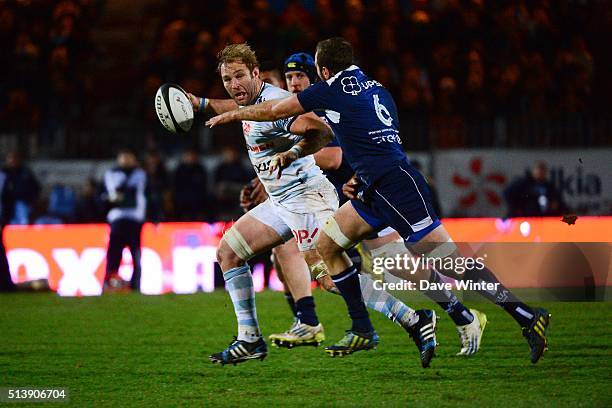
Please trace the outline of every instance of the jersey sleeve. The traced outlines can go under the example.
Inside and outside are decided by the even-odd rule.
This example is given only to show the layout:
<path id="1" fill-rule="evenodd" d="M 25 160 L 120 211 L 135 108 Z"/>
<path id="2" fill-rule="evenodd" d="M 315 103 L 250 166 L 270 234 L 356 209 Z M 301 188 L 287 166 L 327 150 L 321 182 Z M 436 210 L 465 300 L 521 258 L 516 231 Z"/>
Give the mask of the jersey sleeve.
<path id="1" fill-rule="evenodd" d="M 325 81 L 321 81 L 314 84 L 297 94 L 297 97 L 303 109 L 307 112 L 323 109 L 329 109 L 329 98 L 330 86 Z"/>
<path id="2" fill-rule="evenodd" d="M 280 119 L 276 121 L 272 122 L 274 127 L 290 133 L 290 128 L 294 121 L 296 120 L 298 116 L 294 116 L 288 118 Z"/>

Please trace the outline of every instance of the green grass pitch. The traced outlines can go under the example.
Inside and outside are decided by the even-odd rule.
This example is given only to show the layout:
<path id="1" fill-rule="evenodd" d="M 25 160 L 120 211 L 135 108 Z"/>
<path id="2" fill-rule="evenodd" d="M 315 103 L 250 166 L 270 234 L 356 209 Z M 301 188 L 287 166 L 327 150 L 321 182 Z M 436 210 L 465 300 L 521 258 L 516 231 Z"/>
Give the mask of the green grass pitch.
<path id="1" fill-rule="evenodd" d="M 222 291 L 211 294 L 151 296 L 116 294 L 95 298 L 60 298 L 52 294 L 13 294 L 0 296 L 0 387 L 65 387 L 69 389 L 71 405 L 80 406 L 370 406 L 512 406 L 612 406 L 612 323 L 612 303 L 542 303 L 553 315 L 549 333 L 550 349 L 536 366 L 529 362 L 527 345 L 514 321 L 496 306 L 486 303 L 467 303 L 487 313 L 489 321 L 480 353 L 471 358 L 455 357 L 459 347 L 457 334 L 449 318 L 439 309 L 438 351 L 430 369 L 420 368 L 415 346 L 401 329 L 378 314 L 371 314 L 382 341 L 378 349 L 333 359 L 324 354 L 323 348 L 303 347 L 290 350 L 272 348 L 266 360 L 222 367 L 208 362 L 207 355 L 226 347 L 235 331 L 235 319 L 228 295 Z M 349 324 L 342 298 L 315 290 L 319 317 L 326 327 L 327 345 L 340 338 Z M 287 329 L 291 320 L 282 294 L 268 291 L 257 295 L 258 314 L 264 335 Z M 431 307 L 432 303 L 418 302 L 412 306 Z"/>

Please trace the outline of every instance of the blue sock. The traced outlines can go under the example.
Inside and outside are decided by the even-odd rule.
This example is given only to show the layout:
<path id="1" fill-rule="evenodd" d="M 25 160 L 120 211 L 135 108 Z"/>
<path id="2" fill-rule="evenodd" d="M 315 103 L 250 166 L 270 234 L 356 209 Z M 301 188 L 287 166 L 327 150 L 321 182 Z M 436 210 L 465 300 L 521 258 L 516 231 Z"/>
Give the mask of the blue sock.
<path id="1" fill-rule="evenodd" d="M 371 332 L 373 329 L 367 310 L 362 297 L 360 286 L 359 276 L 355 267 L 351 266 L 339 274 L 331 277 L 347 305 L 349 314 L 352 320 L 352 331 L 363 333 Z"/>
<path id="2" fill-rule="evenodd" d="M 287 293 L 287 291 L 284 295 L 285 298 L 291 310 L 293 315 L 297 318 L 297 310 L 295 302 L 293 297 L 291 293 Z"/>
<path id="3" fill-rule="evenodd" d="M 296 302 L 296 307 L 297 311 L 296 316 L 302 323 L 312 326 L 317 326 L 319 323 L 315 310 L 315 305 L 313 296 L 307 296 L 300 299 Z"/>
<path id="4" fill-rule="evenodd" d="M 238 323 L 238 340 L 253 342 L 257 341 L 261 336 L 258 324 L 256 311 L 255 298 L 255 292 L 253 286 L 252 276 L 248 264 L 233 268 L 224 272 L 224 277 L 228 291 L 232 300 Z"/>
<path id="5" fill-rule="evenodd" d="M 473 282 L 481 282 L 497 284 L 495 291 L 480 290 L 478 291 L 482 296 L 500 306 L 514 318 L 521 327 L 529 327 L 535 314 L 534 310 L 522 302 L 508 289 L 500 283 L 490 269 L 486 267 L 480 269 L 476 268 L 468 269 L 464 275 L 464 280 L 470 280 Z"/>
<path id="6" fill-rule="evenodd" d="M 474 317 L 470 311 L 460 302 L 453 292 L 443 289 L 445 290 L 430 290 L 422 291 L 425 295 L 434 301 L 443 308 L 456 325 L 461 326 L 467 325 L 473 321 Z M 429 282 L 432 283 L 441 283 L 442 281 L 440 276 L 437 272 L 432 270 Z"/>
<path id="7" fill-rule="evenodd" d="M 419 319 L 415 311 L 399 300 L 387 292 L 382 290 L 376 290 L 374 287 L 374 281 L 368 276 L 364 274 L 359 275 L 361 289 L 364 301 L 367 307 L 381 313 L 395 323 L 401 326 L 411 326 Z"/>

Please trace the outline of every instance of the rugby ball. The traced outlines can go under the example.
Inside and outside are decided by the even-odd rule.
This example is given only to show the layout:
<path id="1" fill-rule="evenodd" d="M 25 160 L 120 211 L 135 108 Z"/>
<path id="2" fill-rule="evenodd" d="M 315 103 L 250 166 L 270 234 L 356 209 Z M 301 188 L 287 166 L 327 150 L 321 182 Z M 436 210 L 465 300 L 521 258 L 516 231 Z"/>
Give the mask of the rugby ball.
<path id="1" fill-rule="evenodd" d="M 169 131 L 173 133 L 182 132 L 187 132 L 191 129 L 193 122 L 194 114 L 192 105 L 187 94 L 179 85 L 171 83 L 166 83 L 158 88 L 155 98 L 155 109 L 158 117 L 162 125 Z"/>

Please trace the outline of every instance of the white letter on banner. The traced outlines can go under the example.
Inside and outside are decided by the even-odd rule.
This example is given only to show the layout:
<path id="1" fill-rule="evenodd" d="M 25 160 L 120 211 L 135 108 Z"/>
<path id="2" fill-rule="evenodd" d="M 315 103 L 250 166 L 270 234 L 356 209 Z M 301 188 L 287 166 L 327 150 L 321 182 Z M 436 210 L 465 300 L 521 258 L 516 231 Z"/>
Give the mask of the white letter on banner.
<path id="1" fill-rule="evenodd" d="M 216 259 L 216 248 L 212 246 L 200 246 L 193 248 L 191 247 L 179 246 L 174 248 L 173 253 L 173 291 L 176 293 L 195 293 L 200 285 L 204 291 L 209 292 L 214 290 L 214 263 Z M 200 267 L 200 277 L 198 277 L 198 267 Z"/>
<path id="2" fill-rule="evenodd" d="M 143 248 L 141 258 L 141 282 L 140 289 L 143 294 L 147 294 L 154 295 L 163 293 L 163 268 L 161 259 L 157 252 L 149 248 Z"/>
<path id="3" fill-rule="evenodd" d="M 47 279 L 49 276 L 49 267 L 45 258 L 35 250 L 23 248 L 18 248 L 8 251 L 7 256 L 10 270 L 13 282 L 18 283 L 18 272 L 21 267 L 25 268 L 27 280 Z"/>
<path id="4" fill-rule="evenodd" d="M 99 295 L 102 293 L 102 288 L 95 275 L 96 271 L 105 258 L 105 250 L 101 248 L 86 248 L 82 253 L 80 258 L 75 250 L 70 248 L 53 249 L 52 255 L 63 273 L 58 285 L 57 293 L 62 296 L 73 296 L 77 295 L 78 291 L 84 296 Z"/>

